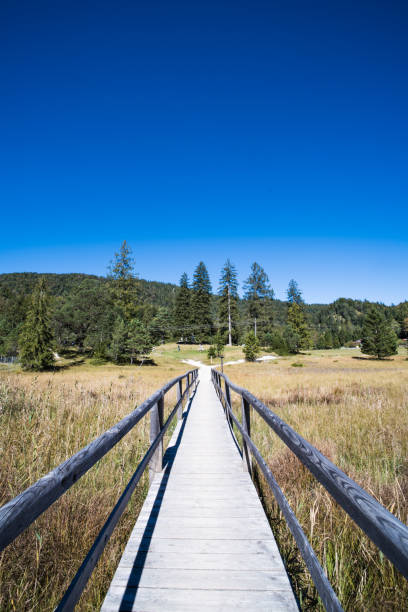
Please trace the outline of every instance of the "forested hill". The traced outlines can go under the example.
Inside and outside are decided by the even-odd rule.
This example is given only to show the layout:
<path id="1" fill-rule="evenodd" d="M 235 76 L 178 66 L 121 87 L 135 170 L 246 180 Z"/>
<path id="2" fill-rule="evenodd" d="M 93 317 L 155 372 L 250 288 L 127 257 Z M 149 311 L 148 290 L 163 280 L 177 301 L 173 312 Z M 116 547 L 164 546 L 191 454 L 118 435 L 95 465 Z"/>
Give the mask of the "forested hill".
<path id="1" fill-rule="evenodd" d="M 68 273 L 64 274 L 50 273 L 41 274 L 33 272 L 26 272 L 22 273 L 14 273 L 0 274 L 0 296 L 5 297 L 11 294 L 22 296 L 26 296 L 31 294 L 36 283 L 41 275 L 45 278 L 51 295 L 56 296 L 66 296 L 77 290 L 84 281 L 91 281 L 95 284 L 104 284 L 108 281 L 106 277 L 99 276 L 80 273 Z M 159 307 L 163 306 L 168 308 L 173 302 L 177 286 L 170 283 L 165 283 L 140 279 L 138 285 L 140 300 Z"/>
<path id="2" fill-rule="evenodd" d="M 52 327 L 57 347 L 77 346 L 81 349 L 95 351 L 95 346 L 111 344 L 118 315 L 118 308 L 111 291 L 108 278 L 78 273 L 62 274 L 13 273 L 0 275 L 0 354 L 15 354 L 18 350 L 18 338 L 30 301 L 30 296 L 40 276 L 45 277 L 48 288 L 52 296 Z M 141 279 L 137 281 L 132 306 L 132 317 L 142 325 L 154 343 L 181 338 L 206 342 L 211 340 L 217 329 L 225 332 L 225 326 L 222 322 L 222 300 L 219 296 L 209 295 L 209 318 L 199 336 L 199 326 L 194 320 L 194 313 L 177 313 L 177 298 L 182 290 L 176 285 Z M 302 308 L 310 327 L 312 345 L 318 348 L 338 347 L 361 338 L 363 318 L 372 303 L 365 301 L 341 298 L 330 304 L 303 304 Z M 277 334 L 281 334 L 287 324 L 288 312 L 288 302 L 268 299 L 257 316 L 258 336 L 263 345 L 272 347 Z M 249 301 L 236 297 L 237 307 L 234 317 L 233 342 L 240 344 L 253 324 Z M 396 306 L 377 305 L 400 338 L 406 337 L 408 329 L 408 301 Z M 186 289 L 190 297 L 195 293 L 191 289 Z"/>

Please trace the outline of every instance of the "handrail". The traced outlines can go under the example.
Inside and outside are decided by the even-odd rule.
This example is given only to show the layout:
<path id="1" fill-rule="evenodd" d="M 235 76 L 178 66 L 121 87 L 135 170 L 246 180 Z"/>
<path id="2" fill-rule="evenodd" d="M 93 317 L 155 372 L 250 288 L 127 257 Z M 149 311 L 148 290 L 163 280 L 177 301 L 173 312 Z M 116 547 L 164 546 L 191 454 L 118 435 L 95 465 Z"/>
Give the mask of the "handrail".
<path id="1" fill-rule="evenodd" d="M 321 567 L 313 550 L 288 503 L 261 454 L 250 437 L 249 426 L 246 422 L 249 417 L 248 407 L 252 406 L 263 419 L 295 454 L 355 522 L 390 560 L 403 575 L 408 579 L 408 527 L 401 522 L 370 495 L 294 430 L 247 390 L 231 382 L 225 374 L 212 369 L 212 381 L 228 417 L 234 422 L 243 437 L 243 456 L 249 446 L 276 498 L 279 505 L 294 536 L 326 609 L 341 609 L 340 605 Z M 243 427 L 233 413 L 230 399 L 230 388 L 242 397 Z M 221 386 L 221 379 L 224 379 L 225 394 Z"/>
<path id="2" fill-rule="evenodd" d="M 180 412 L 180 408 L 185 397 L 190 398 L 190 388 L 197 383 L 198 369 L 194 369 L 170 381 L 152 395 L 137 408 L 114 426 L 13 499 L 0 508 L 0 551 L 9 544 L 89 470 L 101 458 L 114 446 L 153 408 L 152 421 L 158 420 L 160 428 L 151 427 L 151 444 L 119 500 L 114 508 L 61 602 L 57 610 L 71 610 L 79 598 L 112 532 L 127 504 L 146 467 L 152 460 L 176 412 Z M 165 424 L 161 423 L 160 412 L 163 413 L 163 399 L 165 394 L 178 382 L 178 399 Z M 186 377 L 186 389 L 182 392 L 182 381 Z"/>

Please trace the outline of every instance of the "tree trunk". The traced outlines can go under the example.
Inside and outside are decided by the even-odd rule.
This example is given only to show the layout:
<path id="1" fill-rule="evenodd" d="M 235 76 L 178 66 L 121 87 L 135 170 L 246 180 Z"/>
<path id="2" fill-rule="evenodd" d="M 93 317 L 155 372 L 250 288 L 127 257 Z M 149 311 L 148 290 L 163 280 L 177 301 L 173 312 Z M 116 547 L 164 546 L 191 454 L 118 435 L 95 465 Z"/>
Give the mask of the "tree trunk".
<path id="1" fill-rule="evenodd" d="M 232 346 L 231 320 L 231 310 L 230 293 L 230 289 L 228 286 L 228 332 L 229 338 L 228 345 L 231 346 Z"/>

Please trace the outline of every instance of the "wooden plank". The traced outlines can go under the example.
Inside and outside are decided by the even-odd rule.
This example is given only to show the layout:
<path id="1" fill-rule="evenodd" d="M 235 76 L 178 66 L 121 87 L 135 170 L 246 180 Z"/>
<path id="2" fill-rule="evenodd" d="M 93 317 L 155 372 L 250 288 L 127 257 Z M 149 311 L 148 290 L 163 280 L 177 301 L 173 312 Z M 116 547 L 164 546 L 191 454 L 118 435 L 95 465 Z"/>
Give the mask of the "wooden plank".
<path id="1" fill-rule="evenodd" d="M 157 612 L 199 612 L 214 611 L 233 612 L 241 610 L 248 612 L 254 610 L 258 612 L 298 612 L 298 608 L 291 594 L 284 591 L 279 592 L 257 591 L 251 592 L 239 590 L 233 591 L 218 590 L 171 589 L 149 588 L 129 589 L 114 586 L 110 590 L 102 607 L 103 612 Z"/>
<path id="2" fill-rule="evenodd" d="M 224 553 L 215 553 L 211 551 L 207 553 L 192 553 L 188 551 L 180 555 L 180 551 L 175 552 L 155 553 L 147 550 L 146 555 L 140 555 L 135 557 L 134 551 L 127 551 L 123 556 L 121 562 L 121 567 L 155 568 L 153 569 L 171 569 L 171 570 L 188 568 L 192 570 L 208 570 L 263 571 L 280 569 L 281 565 L 280 557 L 276 549 L 271 547 L 271 552 L 270 556 L 262 553 L 242 554 Z"/>
<path id="3" fill-rule="evenodd" d="M 142 587 L 146 588 L 179 589 L 185 589 L 188 585 L 189 589 L 211 590 L 272 591 L 284 591 L 287 587 L 287 576 L 282 573 L 280 565 L 275 569 L 267 571 L 239 571 L 233 570 L 169 568 L 164 569 L 123 567 L 122 563 L 115 575 L 115 586 L 120 586 L 134 588 Z"/>
<path id="4" fill-rule="evenodd" d="M 125 555 L 129 551 L 136 553 L 140 550 L 142 552 L 164 553 L 165 554 L 175 552 L 182 557 L 187 552 L 198 554 L 230 554 L 244 557 L 253 554 L 261 554 L 267 559 L 271 557 L 280 557 L 275 541 L 273 539 L 267 540 L 240 540 L 228 539 L 218 540 L 215 547 L 212 540 L 205 539 L 203 540 L 196 539 L 187 541 L 184 539 L 175 538 L 171 539 L 163 539 L 148 537 L 144 537 L 140 539 L 129 540 L 124 553 Z"/>

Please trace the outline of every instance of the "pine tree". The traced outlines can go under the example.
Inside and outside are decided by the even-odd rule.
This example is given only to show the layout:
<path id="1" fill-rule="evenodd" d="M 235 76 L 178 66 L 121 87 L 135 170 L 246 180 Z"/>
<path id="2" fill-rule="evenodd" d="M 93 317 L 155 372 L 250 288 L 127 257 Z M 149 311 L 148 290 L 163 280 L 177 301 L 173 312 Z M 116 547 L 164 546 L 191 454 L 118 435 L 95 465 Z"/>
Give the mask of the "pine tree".
<path id="1" fill-rule="evenodd" d="M 195 270 L 193 280 L 192 306 L 191 308 L 193 329 L 197 339 L 200 343 L 206 338 L 211 335 L 213 325 L 211 313 L 211 291 L 212 289 L 207 269 L 204 263 L 200 262 Z"/>
<path id="2" fill-rule="evenodd" d="M 134 319 L 128 323 L 127 330 L 126 347 L 130 360 L 131 365 L 136 358 L 147 357 L 150 353 L 153 347 L 153 343 L 148 331 L 141 321 Z"/>
<path id="3" fill-rule="evenodd" d="M 386 320 L 384 314 L 377 308 L 371 307 L 366 314 L 363 325 L 361 350 L 363 354 L 374 355 L 379 359 L 396 354 L 397 352 L 397 338 L 390 324 Z"/>
<path id="4" fill-rule="evenodd" d="M 249 331 L 245 338 L 245 342 L 243 350 L 245 357 L 246 361 L 255 361 L 259 353 L 259 344 L 258 340 L 253 331 Z"/>
<path id="5" fill-rule="evenodd" d="M 269 279 L 264 269 L 255 262 L 251 265 L 251 273 L 244 286 L 245 292 L 244 298 L 247 300 L 248 306 L 248 310 L 250 317 L 254 319 L 254 335 L 257 336 L 257 321 L 261 316 L 266 317 L 266 311 L 274 295 L 273 289 L 270 286 Z M 272 319 L 268 322 L 272 323 Z"/>
<path id="6" fill-rule="evenodd" d="M 127 341 L 128 337 L 127 332 L 125 321 L 119 316 L 116 320 L 113 328 L 112 337 L 109 349 L 109 355 L 115 363 L 119 363 L 125 359 L 127 351 Z"/>
<path id="7" fill-rule="evenodd" d="M 189 334 L 189 330 L 191 322 L 191 291 L 189 286 L 189 282 L 187 274 L 183 273 L 180 280 L 180 287 L 177 294 L 176 299 L 174 315 L 174 322 L 176 330 L 183 340 L 185 341 Z"/>
<path id="8" fill-rule="evenodd" d="M 287 300 L 290 304 L 295 303 L 299 305 L 303 304 L 304 303 L 301 292 L 296 281 L 292 279 L 289 283 L 287 291 Z"/>
<path id="9" fill-rule="evenodd" d="M 50 367 L 54 364 L 53 345 L 54 341 L 50 323 L 50 299 L 45 280 L 42 276 L 35 287 L 33 292 L 29 309 L 19 337 L 20 359 L 22 368 L 26 370 L 42 370 Z"/>
<path id="10" fill-rule="evenodd" d="M 134 271 L 134 260 L 132 256 L 132 252 L 125 239 L 122 244 L 119 253 L 114 253 L 114 259 L 111 263 L 109 271 L 109 277 L 111 284 L 112 291 L 115 304 L 122 317 L 126 322 L 136 315 L 137 301 L 137 277 Z"/>
<path id="11" fill-rule="evenodd" d="M 300 349 L 301 339 L 298 333 L 291 324 L 285 326 L 283 333 L 283 339 L 285 343 L 286 348 L 289 353 L 298 353 Z"/>
<path id="12" fill-rule="evenodd" d="M 172 318 L 170 313 L 168 309 L 164 307 L 160 307 L 157 313 L 150 323 L 149 328 L 149 333 L 153 342 L 157 344 L 160 343 L 164 343 L 169 340 L 172 334 Z"/>
<path id="13" fill-rule="evenodd" d="M 287 322 L 288 326 L 298 337 L 297 345 L 294 347 L 292 342 L 291 352 L 299 352 L 299 350 L 311 348 L 311 338 L 310 331 L 305 318 L 302 308 L 297 302 L 292 302 L 289 308 Z"/>
<path id="14" fill-rule="evenodd" d="M 219 317 L 222 330 L 228 330 L 228 345 L 232 346 L 232 339 L 233 331 L 236 327 L 238 316 L 238 288 L 237 273 L 235 267 L 228 258 L 221 272 L 221 275 L 218 292 L 220 296 L 219 305 Z"/>

